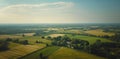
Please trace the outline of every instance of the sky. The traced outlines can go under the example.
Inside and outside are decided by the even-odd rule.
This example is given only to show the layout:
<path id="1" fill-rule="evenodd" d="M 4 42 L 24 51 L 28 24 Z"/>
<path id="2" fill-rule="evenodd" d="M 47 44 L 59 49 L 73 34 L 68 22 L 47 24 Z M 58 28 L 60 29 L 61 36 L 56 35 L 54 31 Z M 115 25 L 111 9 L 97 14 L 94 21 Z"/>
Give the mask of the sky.
<path id="1" fill-rule="evenodd" d="M 120 23 L 120 0 L 0 0 L 0 23 Z"/>

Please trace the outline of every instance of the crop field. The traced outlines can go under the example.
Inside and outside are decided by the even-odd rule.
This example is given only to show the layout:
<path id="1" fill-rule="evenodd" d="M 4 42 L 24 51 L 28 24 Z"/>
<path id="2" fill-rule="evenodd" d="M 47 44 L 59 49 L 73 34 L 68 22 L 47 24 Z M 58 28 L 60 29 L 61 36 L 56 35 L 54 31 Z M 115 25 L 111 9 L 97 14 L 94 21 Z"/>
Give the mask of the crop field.
<path id="1" fill-rule="evenodd" d="M 29 44 L 36 44 L 36 42 L 37 40 L 41 42 L 50 44 L 51 42 L 51 40 L 43 39 L 42 40 L 41 36 L 27 36 L 20 39 L 21 40 L 28 40 L 29 42 Z"/>
<path id="2" fill-rule="evenodd" d="M 59 47 L 55 46 L 51 46 L 53 47 L 48 47 L 41 50 L 39 50 L 33 53 L 22 58 L 20 59 L 40 59 L 40 56 L 39 56 L 41 52 L 44 56 L 48 56 L 55 52 L 55 51 L 59 49 Z"/>
<path id="3" fill-rule="evenodd" d="M 57 30 L 56 32 L 61 33 L 65 33 L 78 34 L 82 34 L 84 32 L 81 30 L 74 29 L 71 29 L 67 30 Z"/>
<path id="4" fill-rule="evenodd" d="M 9 43 L 9 47 L 10 49 L 21 45 L 21 44 L 10 42 Z"/>
<path id="5" fill-rule="evenodd" d="M 103 30 L 101 29 L 98 29 L 94 30 L 89 30 L 84 32 L 92 35 L 101 36 L 107 35 L 110 36 L 112 36 L 114 35 L 114 33 L 108 32 L 103 32 Z"/>
<path id="6" fill-rule="evenodd" d="M 32 36 L 36 33 L 23 33 L 19 34 L 15 34 L 18 35 L 22 36 L 24 34 L 26 36 Z"/>
<path id="7" fill-rule="evenodd" d="M 70 34 L 66 35 L 72 39 L 79 39 L 88 41 L 91 45 L 92 44 L 96 42 L 96 40 L 101 40 L 103 42 L 110 42 L 112 41 L 104 38 L 94 37 L 89 36 L 77 35 L 72 36 L 74 35 L 68 35 Z"/>
<path id="8" fill-rule="evenodd" d="M 53 37 L 64 36 L 66 34 L 51 34 L 47 36 Z"/>
<path id="9" fill-rule="evenodd" d="M 120 59 L 120 0 L 70 0 L 0 0 L 0 59 Z"/>
<path id="10" fill-rule="evenodd" d="M 17 38 L 22 38 L 22 36 L 14 35 L 0 35 L 0 39 L 12 38 L 14 39 Z"/>
<path id="11" fill-rule="evenodd" d="M 0 59 L 13 59 L 18 58 L 22 56 L 26 55 L 37 50 L 45 47 L 45 45 L 38 46 L 34 45 L 16 45 L 18 46 L 14 47 L 7 51 L 0 52 Z"/>
<path id="12" fill-rule="evenodd" d="M 82 32 L 82 30 L 66 30 L 66 32 L 74 33 L 79 34 L 83 33 Z"/>
<path id="13" fill-rule="evenodd" d="M 51 55 L 50 54 L 49 59 L 94 59 L 92 58 L 97 59 L 106 59 L 104 58 L 93 55 L 83 52 L 74 50 L 69 48 L 61 47 L 60 49 L 55 52 Z"/>
<path id="14" fill-rule="evenodd" d="M 120 54 L 119 56 L 120 50 L 119 52 L 120 47 L 119 45 L 120 39 L 119 41 L 120 36 L 120 32 L 117 30 L 120 30 L 120 28 L 117 27 L 117 25 L 109 24 L 32 24 L 16 25 L 12 24 L 10 25 L 5 25 L 7 26 L 1 25 L 0 26 L 0 59 L 110 59 L 108 58 L 115 59 L 119 59 Z M 114 26 L 111 26 L 112 25 Z M 106 36 L 107 35 L 109 36 Z"/>

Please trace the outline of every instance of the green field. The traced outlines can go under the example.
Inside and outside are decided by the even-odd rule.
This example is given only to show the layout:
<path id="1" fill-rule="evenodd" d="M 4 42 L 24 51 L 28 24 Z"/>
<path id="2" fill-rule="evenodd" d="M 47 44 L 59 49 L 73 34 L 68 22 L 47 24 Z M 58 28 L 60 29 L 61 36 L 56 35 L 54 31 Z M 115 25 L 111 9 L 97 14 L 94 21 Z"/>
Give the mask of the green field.
<path id="1" fill-rule="evenodd" d="M 18 58 L 31 53 L 35 51 L 45 47 L 47 42 L 49 44 L 52 42 L 49 40 L 43 39 L 39 36 L 27 36 L 23 37 L 19 35 L 15 36 L 17 35 L 3 35 L 2 37 L 2 34 L 0 39 L 3 40 L 4 40 L 9 37 L 10 39 L 11 37 L 14 41 L 14 39 L 19 39 L 19 41 L 26 40 L 28 40 L 29 44 L 30 45 L 25 45 L 17 43 L 9 42 L 9 45 L 8 46 L 10 49 L 6 51 L 0 52 L 0 59 L 9 59 L 10 58 L 11 59 Z M 38 40 L 42 42 L 44 43 L 38 43 L 37 45 L 36 40 Z"/>
<path id="2" fill-rule="evenodd" d="M 47 44 L 51 44 L 51 40 L 43 39 L 39 36 L 27 36 L 20 39 L 21 40 L 28 40 L 29 42 L 29 44 L 36 44 L 36 40 L 40 40 L 38 41 L 42 42 L 46 44 L 47 42 Z"/>
<path id="3" fill-rule="evenodd" d="M 85 33 L 98 36 L 106 36 L 104 35 L 112 36 L 115 34 L 111 32 L 103 32 L 105 31 L 101 29 L 97 29 L 95 30 L 91 30 L 85 31 Z"/>
<path id="4" fill-rule="evenodd" d="M 81 51 L 77 51 L 69 48 L 61 47 L 61 48 L 51 55 L 50 55 L 48 59 L 106 59 L 101 57 L 100 57 L 86 53 Z"/>
<path id="5" fill-rule="evenodd" d="M 16 43 L 14 46 L 14 43 L 11 43 L 10 46 L 11 47 L 10 50 L 0 52 L 0 59 L 15 59 L 23 56 L 31 53 L 39 49 L 41 49 L 45 47 L 45 45 L 43 44 L 39 45 L 41 46 L 33 45 L 18 45 L 18 43 L 16 47 Z"/>
<path id="6" fill-rule="evenodd" d="M 104 38 L 95 37 L 89 36 L 77 35 L 71 36 L 73 35 L 68 34 L 67 36 L 71 38 L 72 39 L 79 39 L 88 41 L 91 45 L 92 44 L 96 42 L 96 40 L 101 40 L 103 42 L 110 42 L 112 41 Z"/>
<path id="7" fill-rule="evenodd" d="M 48 47 L 41 50 L 41 49 L 33 53 L 22 58 L 20 59 L 40 59 L 39 55 L 41 52 L 44 56 L 48 56 L 60 48 L 56 46 L 51 46 L 53 47 Z"/>
<path id="8" fill-rule="evenodd" d="M 25 37 L 19 36 L 19 35 L 17 36 L 16 35 L 14 36 L 13 34 L 12 37 L 13 38 L 15 39 L 18 38 L 19 40 L 22 41 L 22 40 L 28 40 L 28 41 L 30 45 L 25 46 L 25 45 L 22 45 L 17 43 L 12 43 L 11 41 L 9 47 L 11 49 L 5 52 L 0 52 L 0 54 L 1 55 L 0 58 L 18 58 L 18 57 L 25 56 L 24 58 L 21 59 L 39 59 L 40 57 L 39 56 L 40 53 L 43 53 L 44 56 L 48 56 L 50 59 L 56 59 L 56 58 L 59 59 L 61 57 L 62 59 L 68 59 L 69 58 L 69 59 L 72 58 L 72 59 L 75 59 L 78 58 L 79 59 L 79 58 L 82 58 L 83 55 L 82 56 L 79 56 L 79 55 L 84 54 L 83 52 L 80 52 L 81 54 L 77 53 L 74 51 L 74 52 L 70 52 L 73 51 L 72 49 L 68 49 L 68 48 L 62 48 L 62 50 L 60 49 L 62 55 L 63 55 L 63 57 L 61 55 L 60 56 L 56 56 L 59 53 L 59 50 L 58 50 L 61 47 L 53 46 L 53 47 L 47 47 L 47 48 L 44 48 L 45 47 L 45 44 L 51 44 L 52 41 L 47 39 L 43 39 L 43 38 L 41 38 L 41 36 L 25 36 Z M 83 36 L 83 35 L 71 35 L 71 34 L 67 34 L 68 37 L 70 37 L 71 39 L 81 39 L 81 40 L 86 40 L 86 41 L 89 41 L 90 44 L 92 44 L 97 41 L 96 40 L 98 40 L 98 39 L 101 40 L 102 42 L 111 42 L 110 40 L 107 39 L 104 39 L 104 38 L 99 38 L 99 37 Z M 4 38 L 4 39 L 9 37 L 9 35 L 6 36 L 3 36 L 3 38 L 0 38 L 3 39 Z M 39 40 L 40 42 L 43 42 L 43 43 L 36 43 L 36 40 Z M 72 54 L 71 57 L 68 57 L 69 56 L 69 54 Z M 76 57 L 77 54 L 78 54 L 79 57 Z M 58 50 L 58 52 L 55 52 L 56 51 Z M 90 54 L 88 55 L 89 58 L 90 56 L 89 56 Z M 41 48 L 44 48 L 44 49 L 41 49 Z M 99 59 L 98 57 L 95 57 Z M 53 55 L 56 54 L 55 56 Z M 34 48 L 32 48 L 33 46 Z M 68 51 L 67 53 L 66 51 Z M 33 54 L 32 52 L 34 52 Z M 53 52 L 54 54 L 52 54 Z M 9 56 L 8 54 L 10 54 Z M 27 56 L 25 56 L 26 54 Z M 53 58 L 52 56 L 54 56 Z M 4 55 L 7 54 L 7 55 Z M 93 57 L 90 57 L 93 58 Z M 69 51 L 69 50 L 71 50 Z M 63 53 L 63 52 L 65 52 Z M 11 54 L 11 53 L 13 53 Z M 18 53 L 16 54 L 16 53 Z M 7 56 L 5 57 L 5 56 Z M 16 49 L 16 50 L 15 50 Z M 22 49 L 22 50 L 21 49 Z M 27 50 L 26 50 L 27 49 Z M 40 50 L 39 49 L 40 49 Z M 35 51 L 35 52 L 34 52 Z M 55 53 L 54 52 L 55 52 Z M 27 54 L 28 54 L 28 55 Z M 52 55 L 51 54 L 52 54 Z M 49 56 L 50 56 L 50 57 Z M 86 59 L 87 59 L 87 58 Z"/>

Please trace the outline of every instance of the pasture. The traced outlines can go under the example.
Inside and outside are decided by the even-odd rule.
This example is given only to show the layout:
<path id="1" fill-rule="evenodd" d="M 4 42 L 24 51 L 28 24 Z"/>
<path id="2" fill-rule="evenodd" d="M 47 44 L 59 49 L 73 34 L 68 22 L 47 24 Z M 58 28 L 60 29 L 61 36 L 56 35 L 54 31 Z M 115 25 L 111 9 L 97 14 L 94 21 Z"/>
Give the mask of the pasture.
<path id="1" fill-rule="evenodd" d="M 47 36 L 53 37 L 64 36 L 66 34 L 51 34 Z"/>
<path id="2" fill-rule="evenodd" d="M 48 59 L 106 59 L 101 57 L 100 57 L 86 53 L 81 51 L 77 51 L 69 48 L 61 47 L 61 48 L 52 54 L 50 55 Z"/>
<path id="3" fill-rule="evenodd" d="M 19 33 L 21 34 L 16 34 L 14 35 L 22 36 L 24 34 L 26 36 L 32 36 L 36 33 Z"/>
<path id="4" fill-rule="evenodd" d="M 110 32 L 105 32 L 101 29 L 97 29 L 95 30 L 91 30 L 85 31 L 85 33 L 98 36 L 106 36 L 104 35 L 112 36 L 115 34 Z"/>
<path id="5" fill-rule="evenodd" d="M 45 43 L 50 44 L 51 44 L 51 40 L 49 40 L 41 38 L 41 36 L 27 36 L 20 39 L 21 40 L 28 40 L 29 42 L 29 44 L 36 44 L 36 41 L 39 40 L 41 42 L 47 44 Z"/>
<path id="6" fill-rule="evenodd" d="M 59 47 L 55 46 L 51 46 L 53 47 L 48 47 L 41 50 L 41 49 L 33 53 L 22 58 L 20 59 L 40 59 L 40 56 L 39 56 L 41 52 L 44 56 L 48 56 L 55 52 L 55 51 L 59 49 Z"/>
<path id="7" fill-rule="evenodd" d="M 22 36 L 18 35 L 0 35 L 0 39 L 3 39 L 1 40 L 8 38 L 12 38 L 13 39 L 18 38 L 22 38 Z"/>
<path id="8" fill-rule="evenodd" d="M 94 37 L 89 36 L 77 35 L 73 35 L 75 36 L 68 34 L 67 36 L 71 38 L 72 39 L 79 39 L 88 41 L 91 45 L 92 44 L 96 42 L 96 40 L 101 40 L 101 42 L 110 42 L 112 41 L 104 38 Z"/>
<path id="9" fill-rule="evenodd" d="M 13 47 L 9 50 L 0 52 L 0 59 L 15 59 L 23 56 L 28 54 L 37 50 L 45 47 L 46 46 L 42 44 L 41 46 L 33 45 L 18 45 Z M 12 43 L 12 45 L 13 45 L 13 44 Z"/>

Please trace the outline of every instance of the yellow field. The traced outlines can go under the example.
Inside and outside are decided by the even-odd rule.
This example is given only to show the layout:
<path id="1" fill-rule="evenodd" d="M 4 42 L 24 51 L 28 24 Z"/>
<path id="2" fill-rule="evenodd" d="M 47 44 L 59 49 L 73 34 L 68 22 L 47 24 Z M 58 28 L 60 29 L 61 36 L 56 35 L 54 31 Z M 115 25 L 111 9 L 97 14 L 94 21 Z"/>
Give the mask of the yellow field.
<path id="1" fill-rule="evenodd" d="M 65 32 L 77 34 L 81 34 L 83 32 L 80 30 L 69 30 Z"/>
<path id="2" fill-rule="evenodd" d="M 61 48 L 57 51 L 51 55 L 50 54 L 49 59 L 106 59 L 104 58 L 93 55 L 83 52 L 78 51 L 68 48 L 63 47 Z"/>
<path id="3" fill-rule="evenodd" d="M 8 46 L 10 49 L 21 45 L 21 44 L 10 42 L 9 41 L 9 46 Z"/>
<path id="4" fill-rule="evenodd" d="M 0 35 L 0 39 L 12 38 L 21 38 L 23 36 L 11 35 Z"/>
<path id="5" fill-rule="evenodd" d="M 0 52 L 0 59 L 15 59 L 22 56 L 26 55 L 32 52 L 42 48 L 46 46 L 41 44 L 40 46 L 34 45 L 19 45 L 15 47 L 10 49 L 11 50 Z"/>
<path id="6" fill-rule="evenodd" d="M 15 34 L 17 35 L 21 35 L 22 36 L 24 34 L 26 36 L 32 36 L 36 33 L 22 33 L 22 34 Z"/>
<path id="7" fill-rule="evenodd" d="M 66 34 L 50 34 L 52 35 L 47 35 L 53 37 L 64 36 Z"/>
<path id="8" fill-rule="evenodd" d="M 111 36 L 115 34 L 113 33 L 107 32 L 103 32 L 103 30 L 99 29 L 95 29 L 97 30 L 89 30 L 84 32 L 86 33 L 98 36 L 102 36 L 106 35 Z"/>
<path id="9" fill-rule="evenodd" d="M 62 28 L 49 28 L 46 30 L 65 30 Z"/>

